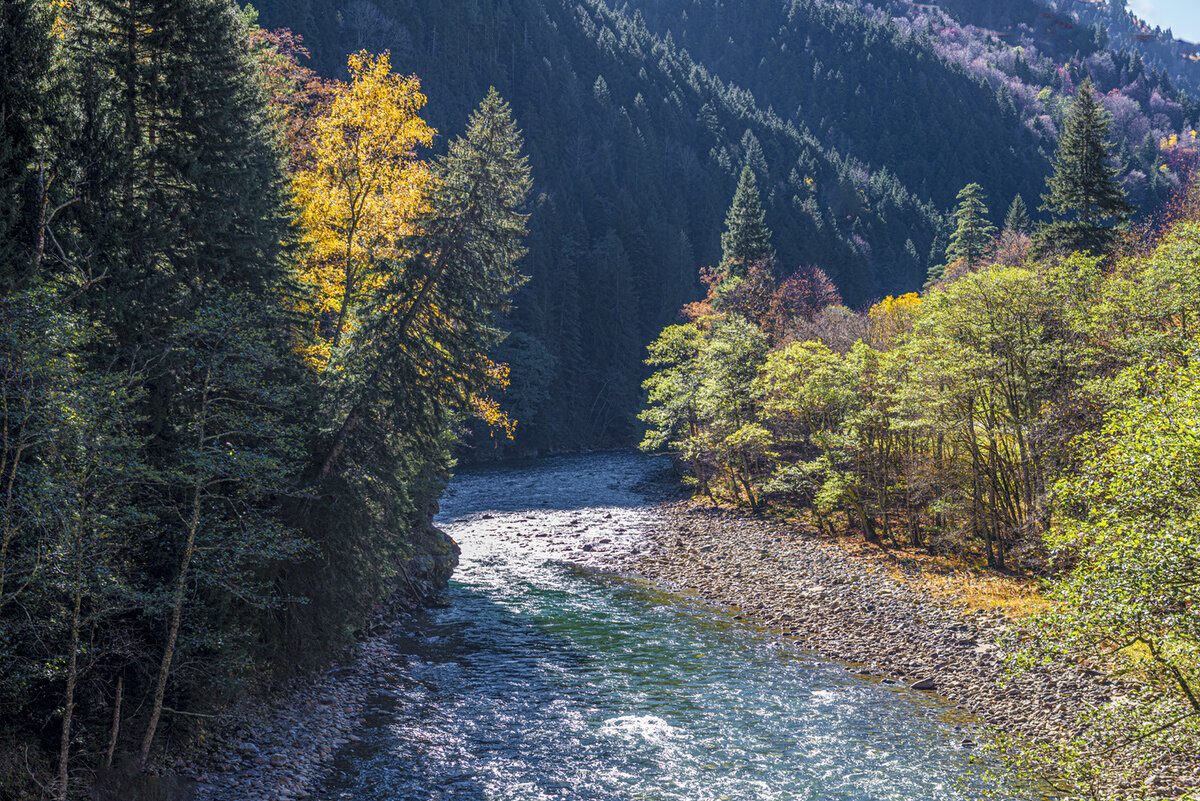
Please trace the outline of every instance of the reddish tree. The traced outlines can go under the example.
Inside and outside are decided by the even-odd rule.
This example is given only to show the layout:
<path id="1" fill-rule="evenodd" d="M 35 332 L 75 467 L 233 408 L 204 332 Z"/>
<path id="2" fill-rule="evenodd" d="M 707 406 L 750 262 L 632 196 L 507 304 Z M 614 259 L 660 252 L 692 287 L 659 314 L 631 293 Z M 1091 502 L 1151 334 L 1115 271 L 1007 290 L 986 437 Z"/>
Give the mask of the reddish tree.
<path id="1" fill-rule="evenodd" d="M 290 172 L 296 172 L 310 156 L 314 121 L 331 102 L 340 82 L 321 78 L 318 74 L 300 62 L 309 58 L 309 51 L 304 47 L 302 37 L 285 28 L 271 30 L 259 29 L 250 32 L 249 43 L 263 71 L 270 104 L 279 121 L 287 148 Z"/>
<path id="2" fill-rule="evenodd" d="M 715 304 L 718 309 L 736 313 L 765 330 L 771 305 L 777 286 L 773 271 L 773 259 L 765 258 L 752 262 L 746 266 L 746 276 L 739 281 L 727 282 Z"/>
<path id="3" fill-rule="evenodd" d="M 802 265 L 772 293 L 765 316 L 764 329 L 776 340 L 781 339 L 797 320 L 810 320 L 822 309 L 828 306 L 842 304 L 842 299 L 835 285 L 825 272 L 813 266 Z"/>

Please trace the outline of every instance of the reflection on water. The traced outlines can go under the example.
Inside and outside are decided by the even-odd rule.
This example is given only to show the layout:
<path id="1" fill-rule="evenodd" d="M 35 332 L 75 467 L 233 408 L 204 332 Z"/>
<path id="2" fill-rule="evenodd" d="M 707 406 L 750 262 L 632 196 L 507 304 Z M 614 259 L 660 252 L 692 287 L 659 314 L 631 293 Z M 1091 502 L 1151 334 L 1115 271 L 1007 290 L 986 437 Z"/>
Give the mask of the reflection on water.
<path id="1" fill-rule="evenodd" d="M 342 749 L 333 774 L 316 798 L 364 801 L 535 799 L 653 799 L 667 801 L 802 799 L 910 800 L 971 799 L 981 787 L 962 787 L 969 757 L 954 730 L 965 722 L 935 698 L 866 681 L 841 666 L 814 659 L 748 625 L 631 580 L 564 563 L 562 534 L 619 544 L 655 521 L 632 486 L 658 463 L 630 455 L 603 455 L 555 460 L 472 473 L 458 478 L 439 520 L 464 549 L 447 608 L 425 614 L 418 634 L 396 640 L 401 659 L 393 686 L 381 690 L 358 744 Z"/>

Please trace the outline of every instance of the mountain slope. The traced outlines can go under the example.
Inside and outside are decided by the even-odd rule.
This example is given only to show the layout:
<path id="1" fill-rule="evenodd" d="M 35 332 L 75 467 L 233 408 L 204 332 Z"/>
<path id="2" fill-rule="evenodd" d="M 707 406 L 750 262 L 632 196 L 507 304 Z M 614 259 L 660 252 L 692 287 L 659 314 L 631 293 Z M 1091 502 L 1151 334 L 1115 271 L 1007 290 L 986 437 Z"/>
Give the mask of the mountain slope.
<path id="1" fill-rule="evenodd" d="M 507 403 L 520 422 L 516 447 L 523 451 L 625 443 L 635 434 L 644 346 L 684 303 L 701 295 L 696 268 L 718 261 L 722 220 L 743 163 L 755 169 L 783 274 L 804 263 L 825 269 L 852 306 L 921 287 L 928 269 L 944 257 L 946 213 L 963 184 L 983 184 L 995 219 L 1018 192 L 1035 207 L 1053 148 L 1058 100 L 1074 87 L 1043 58 L 1022 62 L 1008 45 L 966 28 L 953 33 L 966 44 L 952 50 L 921 9 L 897 0 L 881 8 L 820 0 L 645 0 L 613 6 L 597 0 L 265 0 L 260 10 L 265 25 L 291 27 L 304 36 L 320 72 L 340 76 L 348 51 L 389 49 L 398 70 L 419 75 L 428 98 L 427 119 L 448 137 L 492 84 L 511 102 L 526 139 L 536 186 L 529 254 L 522 267 L 531 277 L 511 322 L 514 334 L 498 354 L 514 371 Z M 1147 165 L 1139 191 L 1153 203 L 1171 189 L 1167 179 Z M 994 62 L 1027 76 L 1022 84 L 994 66 Z M 964 55 L 977 49 L 986 69 Z M 1138 162 L 1157 163 L 1157 148 Z"/>

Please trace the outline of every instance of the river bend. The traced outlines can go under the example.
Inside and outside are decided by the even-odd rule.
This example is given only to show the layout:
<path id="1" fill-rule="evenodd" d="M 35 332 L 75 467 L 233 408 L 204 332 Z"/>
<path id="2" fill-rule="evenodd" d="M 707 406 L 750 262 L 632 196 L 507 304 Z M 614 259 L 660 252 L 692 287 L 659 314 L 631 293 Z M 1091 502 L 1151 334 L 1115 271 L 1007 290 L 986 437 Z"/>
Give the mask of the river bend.
<path id="1" fill-rule="evenodd" d="M 313 796 L 321 801 L 494 801 L 576 800 L 737 801 L 936 801 L 978 798 L 988 786 L 961 743 L 968 721 L 934 696 L 865 680 L 850 667 L 819 660 L 728 613 L 600 569 L 609 553 L 640 547 L 639 532 L 657 523 L 652 506 L 635 487 L 663 463 L 639 455 L 604 454 L 469 471 L 455 479 L 437 521 L 463 548 L 446 607 L 422 613 L 415 632 L 395 635 L 396 666 L 389 683 L 372 700 L 360 741 L 340 749 L 331 776 Z"/>

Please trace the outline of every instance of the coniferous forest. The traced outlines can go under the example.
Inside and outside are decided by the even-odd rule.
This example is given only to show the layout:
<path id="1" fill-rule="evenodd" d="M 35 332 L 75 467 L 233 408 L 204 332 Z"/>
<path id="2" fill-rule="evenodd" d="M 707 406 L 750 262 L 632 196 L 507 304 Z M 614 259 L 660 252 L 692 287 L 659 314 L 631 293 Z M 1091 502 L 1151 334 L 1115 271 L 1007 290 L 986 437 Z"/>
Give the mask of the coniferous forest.
<path id="1" fill-rule="evenodd" d="M 417 0 L 310 0 L 282 3 L 257 4 L 265 27 L 286 27 L 302 36 L 318 73 L 339 75 L 348 52 L 389 50 L 398 73 L 419 75 L 435 103 L 427 115 L 434 128 L 452 132 L 491 84 L 512 104 L 526 138 L 535 180 L 525 285 L 508 324 L 513 332 L 497 356 L 513 370 L 513 385 L 501 402 L 521 423 L 512 442 L 479 437 L 476 458 L 623 444 L 637 437 L 644 344 L 704 290 L 696 271 L 719 261 L 721 222 L 744 165 L 754 169 L 778 254 L 780 279 L 809 266 L 826 272 L 852 307 L 922 288 L 929 269 L 945 262 L 957 192 L 969 182 L 980 183 L 999 217 L 1018 194 L 1035 211 L 1068 104 L 1078 85 L 1090 77 L 1114 119 L 1113 136 L 1127 194 L 1139 209 L 1152 209 L 1169 199 L 1191 159 L 1190 132 L 1200 117 L 1193 62 L 1129 34 L 1134 24 L 1127 12 L 1094 11 L 1103 26 L 1048 17 L 1041 3 L 956 2 L 940 8 L 900 0 L 876 4 L 773 0 L 628 2 L 540 0 L 440 3 Z"/>
<path id="2" fill-rule="evenodd" d="M 672 456 L 698 498 L 753 514 L 801 520 L 818 532 L 952 557 L 969 567 L 1038 578 L 1047 600 L 1027 662 L 1087 654 L 1142 688 L 1081 737 L 1010 758 L 1059 766 L 1052 778 L 1068 797 L 1101 797 L 1100 767 L 1160 751 L 1194 755 L 1200 741 L 1197 488 L 1196 272 L 1200 269 L 1200 75 L 1191 49 L 1112 2 L 1075 10 L 1041 2 L 581 0 L 262 0 L 6 0 L 0 12 L 0 760 L 0 799 L 83 797 L 98 774 L 117 769 L 135 776 L 203 746 L 211 713 L 331 664 L 391 603 L 422 603 L 445 585 L 459 552 L 431 521 L 456 463 L 635 445 Z"/>

